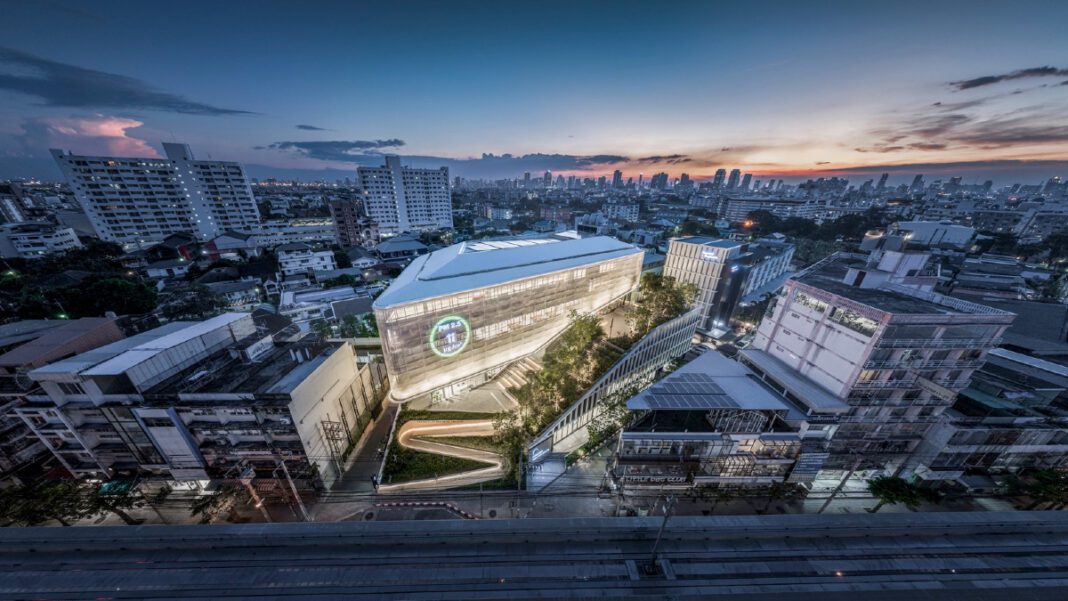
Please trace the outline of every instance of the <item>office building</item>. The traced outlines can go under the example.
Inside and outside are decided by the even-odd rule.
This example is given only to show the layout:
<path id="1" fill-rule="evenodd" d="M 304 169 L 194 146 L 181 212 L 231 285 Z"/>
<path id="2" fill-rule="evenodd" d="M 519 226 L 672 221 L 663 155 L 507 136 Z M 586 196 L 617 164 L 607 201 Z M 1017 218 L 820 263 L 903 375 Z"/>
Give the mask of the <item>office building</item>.
<path id="1" fill-rule="evenodd" d="M 670 239 L 662 274 L 676 280 L 694 285 L 697 289 L 695 304 L 702 316 L 698 331 L 706 335 L 719 336 L 729 329 L 730 319 L 740 300 L 783 275 L 789 268 L 794 246 L 786 244 L 752 244 L 738 241 L 696 236 Z"/>
<path id="2" fill-rule="evenodd" d="M 345 198 L 330 201 L 328 206 L 334 223 L 337 244 L 344 249 L 356 246 L 371 248 L 379 242 L 379 232 L 377 224 L 370 219 L 362 215 L 360 204 L 354 200 Z"/>
<path id="3" fill-rule="evenodd" d="M 617 189 L 623 187 L 623 173 L 619 170 L 615 170 L 613 173 L 612 187 Z"/>
<path id="4" fill-rule="evenodd" d="M 769 387 L 741 364 L 713 351 L 701 355 L 627 401 L 627 407 L 639 416 L 620 433 L 611 474 L 625 489 L 647 487 L 685 488 L 707 485 L 750 487 L 786 482 L 807 482 L 813 480 L 827 453 L 827 446 L 835 430 L 834 413 L 825 411 L 812 418 L 802 406 L 796 406 Z"/>
<path id="5" fill-rule="evenodd" d="M 790 278 L 768 309 L 749 347 L 740 353 L 742 362 L 808 404 L 821 405 L 827 396 L 849 404 L 849 411 L 842 419 L 831 446 L 829 465 L 842 470 L 856 464 L 891 470 L 908 467 L 914 451 L 971 379 L 974 370 L 997 344 L 1015 316 L 1009 312 L 932 293 L 933 278 L 924 275 L 927 254 L 884 251 L 871 256 L 837 253 Z"/>
<path id="6" fill-rule="evenodd" d="M 374 310 L 380 331 L 394 400 L 404 401 L 429 392 L 438 398 L 446 398 L 487 381 L 510 364 L 529 355 L 567 327 L 571 311 L 583 314 L 598 312 L 631 293 L 639 282 L 643 251 L 609 237 L 578 238 L 553 236 L 461 243 L 416 258 L 375 301 Z"/>
<path id="7" fill-rule="evenodd" d="M 234 162 L 196 160 L 187 144 L 163 143 L 165 158 L 129 158 L 74 155 L 54 148 L 52 154 L 97 234 L 101 239 L 129 246 L 138 246 L 159 241 L 174 232 L 191 232 L 202 240 L 210 240 L 224 230 L 255 231 L 261 218 L 242 165 Z"/>
<path id="8" fill-rule="evenodd" d="M 385 157 L 385 165 L 381 167 L 357 167 L 357 178 L 367 215 L 377 224 L 382 234 L 391 235 L 404 232 L 429 230 L 448 229 L 453 226 L 448 169 L 419 169 L 402 166 L 400 156 L 390 155 Z"/>
<path id="9" fill-rule="evenodd" d="M 323 342 L 314 336 L 295 338 L 258 327 L 250 314 L 229 313 L 200 322 L 175 322 L 35 369 L 28 374 L 44 391 L 30 397 L 16 412 L 64 466 L 75 476 L 102 475 L 109 477 L 157 476 L 182 481 L 237 477 L 248 470 L 268 477 L 285 462 L 294 478 L 319 479 L 329 486 L 341 472 L 341 458 L 354 442 L 383 395 L 381 365 L 358 366 L 352 347 L 343 342 Z"/>
<path id="10" fill-rule="evenodd" d="M 749 191 L 751 186 L 752 174 L 746 173 L 743 177 L 740 186 L 743 191 Z"/>
<path id="11" fill-rule="evenodd" d="M 726 176 L 726 170 L 721 168 L 716 170 L 712 184 L 713 188 L 722 188 L 724 184 Z"/>

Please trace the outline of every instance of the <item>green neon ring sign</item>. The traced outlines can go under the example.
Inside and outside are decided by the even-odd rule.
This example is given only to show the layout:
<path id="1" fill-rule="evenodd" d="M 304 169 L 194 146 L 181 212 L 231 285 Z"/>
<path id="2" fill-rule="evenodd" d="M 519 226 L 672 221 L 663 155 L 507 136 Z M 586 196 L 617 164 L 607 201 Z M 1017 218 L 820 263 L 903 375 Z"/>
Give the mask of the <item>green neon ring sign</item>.
<path id="1" fill-rule="evenodd" d="M 437 356 L 445 358 L 453 357 L 463 351 L 469 344 L 471 337 L 471 328 L 469 322 L 462 317 L 455 315 L 451 315 L 442 318 L 435 323 L 430 330 L 429 335 L 429 344 L 430 348 Z M 440 330 L 445 324 L 449 324 L 457 322 L 463 326 L 463 340 L 458 344 L 452 343 L 456 348 L 452 348 L 447 346 L 444 350 L 438 347 L 441 341 L 436 337 Z"/>

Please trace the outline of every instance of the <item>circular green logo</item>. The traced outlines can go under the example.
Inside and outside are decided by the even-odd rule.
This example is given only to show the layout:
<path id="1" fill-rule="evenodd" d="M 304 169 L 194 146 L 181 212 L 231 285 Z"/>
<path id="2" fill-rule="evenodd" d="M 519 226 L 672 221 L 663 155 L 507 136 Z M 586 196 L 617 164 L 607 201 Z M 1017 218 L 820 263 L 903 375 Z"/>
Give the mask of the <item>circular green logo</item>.
<path id="1" fill-rule="evenodd" d="M 465 349 L 471 339 L 471 329 L 467 320 L 459 316 L 452 315 L 444 317 L 435 323 L 429 333 L 429 342 L 431 350 L 440 357 L 453 357 Z"/>

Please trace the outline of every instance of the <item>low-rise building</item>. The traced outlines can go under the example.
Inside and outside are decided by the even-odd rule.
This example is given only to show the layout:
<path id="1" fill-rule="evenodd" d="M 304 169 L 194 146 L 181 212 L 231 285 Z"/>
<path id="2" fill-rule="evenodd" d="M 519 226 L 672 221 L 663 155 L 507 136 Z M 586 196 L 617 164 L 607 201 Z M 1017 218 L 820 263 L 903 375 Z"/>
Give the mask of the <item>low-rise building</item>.
<path id="1" fill-rule="evenodd" d="M 23 400 L 35 387 L 35 383 L 28 376 L 29 371 L 70 355 L 86 351 L 122 339 L 124 335 L 115 318 L 99 317 L 67 321 L 57 320 L 45 321 L 39 329 L 37 320 L 7 324 L 0 335 L 12 333 L 11 343 L 0 342 L 0 395 L 0 484 L 9 479 L 18 480 L 28 474 L 24 470 L 48 453 L 45 446 L 16 414 L 15 409 L 23 404 Z M 19 328 L 22 323 L 26 328 Z M 15 335 L 21 330 L 22 335 Z"/>
<path id="2" fill-rule="evenodd" d="M 706 352 L 627 401 L 627 407 L 639 415 L 619 436 L 612 475 L 624 488 L 657 487 L 684 487 L 708 485 L 748 487 L 787 482 L 811 482 L 827 455 L 828 443 L 834 432 L 834 411 L 812 418 L 805 407 L 797 406 L 776 392 L 744 366 L 716 352 Z M 843 402 L 838 412 L 846 410 Z"/>
<path id="3" fill-rule="evenodd" d="M 351 346 L 342 342 L 321 342 L 317 337 L 285 338 L 258 328 L 250 314 L 229 313 L 201 322 L 177 322 L 32 370 L 29 376 L 43 388 L 43 394 L 31 395 L 17 413 L 69 471 L 76 475 L 136 476 L 153 475 L 184 481 L 236 476 L 248 470 L 269 476 L 284 462 L 294 478 L 319 479 L 329 486 L 340 474 L 342 458 L 355 442 L 377 408 L 386 385 L 380 364 L 358 365 Z"/>
<path id="4" fill-rule="evenodd" d="M 36 259 L 82 247 L 81 242 L 72 228 L 43 223 L 20 222 L 4 224 L 0 229 L 0 256 L 8 258 Z"/>
<path id="5" fill-rule="evenodd" d="M 280 246 L 275 249 L 277 257 L 279 269 L 284 277 L 290 277 L 305 274 L 309 272 L 335 270 L 337 266 L 333 252 L 329 250 L 317 251 L 307 244 L 301 243 L 294 243 Z"/>

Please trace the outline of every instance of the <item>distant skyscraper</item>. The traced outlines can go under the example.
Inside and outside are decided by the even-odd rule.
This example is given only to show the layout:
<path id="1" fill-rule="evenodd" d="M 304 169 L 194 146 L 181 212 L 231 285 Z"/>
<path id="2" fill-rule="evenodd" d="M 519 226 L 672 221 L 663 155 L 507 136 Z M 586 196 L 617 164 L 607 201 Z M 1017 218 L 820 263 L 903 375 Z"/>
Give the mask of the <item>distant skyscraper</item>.
<path id="1" fill-rule="evenodd" d="M 543 176 L 543 183 L 544 187 L 548 188 L 552 186 L 552 175 L 551 171 L 546 171 Z"/>
<path id="2" fill-rule="evenodd" d="M 724 184 L 726 176 L 726 170 L 721 168 L 716 171 L 712 185 L 716 188 L 721 188 Z"/>
<path id="3" fill-rule="evenodd" d="M 656 174 L 651 178 L 650 183 L 650 188 L 655 189 L 662 190 L 667 188 L 667 183 L 668 177 L 667 173 L 661 172 Z"/>
<path id="4" fill-rule="evenodd" d="M 744 191 L 749 191 L 752 178 L 752 174 L 747 173 L 742 177 L 741 188 Z"/>
<path id="5" fill-rule="evenodd" d="M 565 188 L 565 182 L 563 174 L 556 177 L 556 188 L 561 189 Z"/>
<path id="6" fill-rule="evenodd" d="M 922 191 L 924 186 L 923 174 L 917 174 L 912 182 L 910 188 L 910 192 L 915 192 Z"/>
<path id="7" fill-rule="evenodd" d="M 251 232 L 258 229 L 260 216 L 249 182 L 241 165 L 233 162 L 195 160 L 186 144 L 163 143 L 166 158 L 128 158 L 73 155 L 53 148 L 51 152 L 96 232 L 103 240 L 130 245 L 159 241 L 173 233 L 188 232 L 203 240 L 209 240 L 225 230 Z"/>
<path id="8" fill-rule="evenodd" d="M 607 180 L 606 176 L 600 176 L 598 179 L 598 187 L 603 189 L 604 188 L 605 188 L 607 184 Z"/>
<path id="9" fill-rule="evenodd" d="M 638 188 L 640 189 L 643 187 L 644 183 L 643 175 L 641 172 L 639 175 L 638 184 Z"/>
<path id="10" fill-rule="evenodd" d="M 738 186 L 741 175 L 740 169 L 732 169 L 729 176 L 727 183 L 727 189 L 733 189 Z"/>
<path id="11" fill-rule="evenodd" d="M 881 191 L 885 189 L 886 184 L 888 177 L 888 173 L 883 173 L 880 178 L 876 188 L 877 191 Z"/>
<path id="12" fill-rule="evenodd" d="M 615 188 L 621 188 L 623 185 L 623 173 L 619 170 L 615 170 L 613 174 L 613 178 L 612 187 Z"/>
<path id="13" fill-rule="evenodd" d="M 531 178 L 531 173 L 529 172 L 525 172 L 524 174 L 523 183 L 523 187 L 526 188 L 530 188 Z"/>
<path id="14" fill-rule="evenodd" d="M 684 189 L 688 189 L 692 187 L 692 182 L 689 175 L 686 173 L 682 173 L 679 183 L 679 187 Z"/>
<path id="15" fill-rule="evenodd" d="M 357 167 L 357 178 L 367 213 L 378 225 L 382 234 L 394 234 L 409 231 L 447 229 L 453 227 L 448 168 L 430 169 L 420 169 L 402 167 L 400 157 L 387 154 L 385 166 L 379 167 Z"/>

